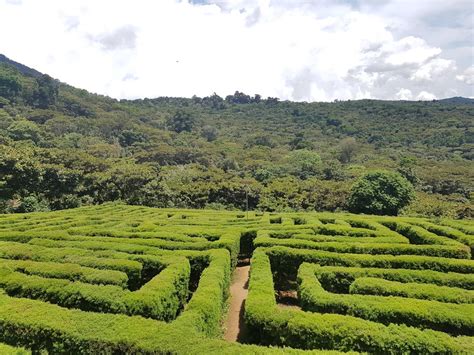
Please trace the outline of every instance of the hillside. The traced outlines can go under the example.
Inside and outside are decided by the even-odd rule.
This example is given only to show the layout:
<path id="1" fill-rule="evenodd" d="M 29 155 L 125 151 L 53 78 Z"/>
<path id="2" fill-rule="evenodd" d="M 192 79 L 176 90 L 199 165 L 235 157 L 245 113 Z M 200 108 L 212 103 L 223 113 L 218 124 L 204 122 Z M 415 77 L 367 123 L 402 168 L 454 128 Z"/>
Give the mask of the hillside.
<path id="1" fill-rule="evenodd" d="M 289 102 L 237 92 L 224 98 L 214 94 L 208 97 L 117 100 L 75 88 L 0 56 L 0 185 L 3 211 L 26 211 L 68 208 L 117 200 L 128 203 L 159 207 L 202 208 L 245 208 L 247 194 L 250 209 L 267 210 L 345 210 L 351 185 L 358 176 L 375 169 L 398 171 L 415 185 L 418 198 L 403 213 L 437 216 L 468 217 L 472 214 L 472 193 L 474 185 L 474 106 L 471 99 L 459 98 L 425 102 L 361 100 L 326 103 Z"/>

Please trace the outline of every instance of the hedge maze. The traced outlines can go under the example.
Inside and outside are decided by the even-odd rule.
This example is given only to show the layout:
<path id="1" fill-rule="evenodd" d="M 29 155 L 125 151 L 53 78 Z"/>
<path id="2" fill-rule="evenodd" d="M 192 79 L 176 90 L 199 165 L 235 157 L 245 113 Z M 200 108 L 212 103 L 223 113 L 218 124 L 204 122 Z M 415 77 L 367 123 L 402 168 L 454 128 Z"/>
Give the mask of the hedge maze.
<path id="1" fill-rule="evenodd" d="M 0 354 L 52 353 L 97 354 L 157 354 L 161 353 L 206 354 L 338 353 L 342 352 L 387 353 L 474 353 L 474 262 L 471 257 L 474 243 L 474 226 L 473 222 L 321 213 L 257 213 L 159 209 L 111 204 L 56 212 L 9 215 L 0 215 Z M 224 341 L 223 336 L 232 273 L 242 260 L 250 259 L 250 278 L 243 316 L 247 330 L 241 343 Z"/>

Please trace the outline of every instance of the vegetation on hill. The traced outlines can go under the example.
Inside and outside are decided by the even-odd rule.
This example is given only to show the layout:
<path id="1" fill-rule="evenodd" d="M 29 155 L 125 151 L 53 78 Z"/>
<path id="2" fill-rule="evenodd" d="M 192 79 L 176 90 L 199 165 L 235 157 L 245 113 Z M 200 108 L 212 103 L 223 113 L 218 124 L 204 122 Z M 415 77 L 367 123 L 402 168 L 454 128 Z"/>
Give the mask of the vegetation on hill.
<path id="1" fill-rule="evenodd" d="M 472 194 L 474 182 L 474 106 L 469 99 L 426 102 L 399 102 L 367 100 L 326 103 L 296 103 L 237 92 L 224 98 L 214 94 L 207 97 L 118 100 L 77 89 L 2 57 L 0 63 L 0 207 L 3 212 L 61 209 L 116 200 L 148 206 L 229 209 L 254 209 L 269 210 L 344 210 L 349 208 L 351 189 L 357 179 L 372 171 L 381 169 L 396 172 L 406 178 L 416 188 L 416 199 L 402 213 L 461 218 L 472 216 Z"/>

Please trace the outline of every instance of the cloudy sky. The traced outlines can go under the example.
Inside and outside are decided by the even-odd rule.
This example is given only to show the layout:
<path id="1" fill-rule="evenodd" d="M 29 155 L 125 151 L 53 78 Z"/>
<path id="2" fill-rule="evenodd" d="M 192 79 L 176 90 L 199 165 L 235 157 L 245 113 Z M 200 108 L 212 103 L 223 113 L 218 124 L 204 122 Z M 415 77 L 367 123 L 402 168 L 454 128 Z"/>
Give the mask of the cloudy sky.
<path id="1" fill-rule="evenodd" d="M 470 0 L 159 0 L 0 0 L 0 52 L 13 59 L 77 87 L 118 98 L 138 98 L 164 96 L 206 96 L 215 92 L 222 96 L 238 91 L 301 101 L 325 101 L 367 98 L 420 100 L 458 96 L 474 97 L 474 2 Z"/>

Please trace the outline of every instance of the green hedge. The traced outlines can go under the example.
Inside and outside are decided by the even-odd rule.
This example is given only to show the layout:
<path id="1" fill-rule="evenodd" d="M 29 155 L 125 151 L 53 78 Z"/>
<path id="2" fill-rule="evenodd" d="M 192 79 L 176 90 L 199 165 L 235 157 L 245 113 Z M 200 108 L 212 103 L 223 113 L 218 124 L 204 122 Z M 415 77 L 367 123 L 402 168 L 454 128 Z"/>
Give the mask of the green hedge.
<path id="1" fill-rule="evenodd" d="M 338 293 L 348 293 L 351 285 L 357 278 L 366 277 L 370 277 L 407 283 L 427 284 L 442 286 L 454 287 L 469 290 L 474 290 L 474 274 L 464 274 L 449 272 L 441 272 L 428 270 L 392 269 L 386 268 L 354 267 L 332 266 L 320 266 L 315 264 L 311 264 L 315 274 L 327 290 Z"/>
<path id="2" fill-rule="evenodd" d="M 0 342 L 0 354 L 5 355 L 27 355 L 32 353 L 22 348 L 14 347 L 5 344 L 1 344 Z"/>
<path id="3" fill-rule="evenodd" d="M 92 284 L 113 285 L 120 286 L 122 289 L 127 287 L 128 278 L 126 274 L 122 272 L 114 270 L 105 270 L 86 267 L 76 264 L 48 262 L 38 262 L 27 260 L 14 260 L 0 259 L 0 268 L 7 268 L 13 271 L 20 271 L 25 274 L 41 276 L 49 278 L 53 278 L 66 279 L 72 281 L 79 281 Z"/>
<path id="4" fill-rule="evenodd" d="M 412 244 L 432 244 L 458 246 L 463 244 L 455 240 L 439 235 L 432 233 L 421 227 L 413 225 L 397 220 L 390 219 L 381 221 L 382 224 L 408 238 Z"/>
<path id="5" fill-rule="evenodd" d="M 380 230 L 365 228 L 355 228 L 350 225 L 349 226 L 335 225 L 321 225 L 323 226 L 314 227 L 314 233 L 317 234 L 339 236 L 365 237 L 378 238 L 389 238 L 395 242 L 404 243 L 408 242 L 407 238 L 387 228 Z M 353 222 L 352 220 L 352 224 L 361 225 Z"/>
<path id="6" fill-rule="evenodd" d="M 380 254 L 401 255 L 415 255 L 432 256 L 450 258 L 471 259 L 470 248 L 461 244 L 457 246 L 431 245 L 409 245 L 405 244 L 373 243 L 364 243 L 354 242 L 350 243 L 334 242 L 316 242 L 308 240 L 294 239 L 285 239 L 260 236 L 254 240 L 254 245 L 258 247 L 285 246 L 293 248 L 322 250 L 340 253 L 373 254 L 374 255 Z"/>
<path id="7" fill-rule="evenodd" d="M 368 277 L 362 277 L 356 279 L 351 285 L 349 289 L 349 293 L 354 294 L 387 296 L 393 296 L 431 300 L 452 303 L 474 303 L 474 291 L 457 288 L 427 284 L 413 283 L 403 283 L 394 281 L 390 281 L 378 278 Z"/>
<path id="8" fill-rule="evenodd" d="M 404 325 L 386 325 L 354 317 L 334 314 L 328 314 L 310 313 L 297 310 L 288 310 L 277 307 L 274 292 L 271 267 L 269 258 L 263 249 L 255 250 L 251 265 L 251 275 L 249 287 L 249 292 L 245 308 L 245 317 L 254 342 L 307 349 L 319 348 L 324 349 L 334 349 L 342 351 L 358 351 L 383 354 L 388 353 L 436 353 L 441 354 L 464 353 L 473 353 L 474 345 L 471 337 L 453 337 L 441 332 L 430 330 L 422 330 Z"/>
<path id="9" fill-rule="evenodd" d="M 471 236 L 474 236 L 474 227 L 471 223 L 470 225 L 466 223 L 467 224 L 462 223 L 462 221 L 445 220 L 441 220 L 440 222 L 439 220 L 439 224 L 451 227 L 464 233 Z"/>
<path id="10" fill-rule="evenodd" d="M 299 266 L 304 262 L 332 266 L 372 267 L 390 269 L 403 269 L 430 270 L 444 272 L 453 272 L 467 274 L 474 274 L 474 261 L 465 259 L 454 259 L 424 256 L 398 255 L 400 256 L 385 255 L 344 254 L 318 250 L 313 250 L 297 249 L 279 246 L 273 247 L 265 248 L 270 258 L 274 272 L 277 273 L 278 278 L 282 277 L 285 279 L 295 279 Z"/>
<path id="11" fill-rule="evenodd" d="M 302 308 L 307 311 L 323 313 L 334 313 L 353 316 L 382 323 L 387 325 L 392 323 L 409 325 L 414 327 L 429 328 L 457 335 L 469 335 L 474 333 L 474 305 L 468 304 L 455 304 L 424 300 L 395 297 L 385 297 L 368 295 L 340 294 L 332 293 L 325 290 L 317 278 L 311 265 L 303 263 L 298 271 L 298 295 Z"/>
<path id="12" fill-rule="evenodd" d="M 474 236 L 463 233 L 463 232 L 451 227 L 432 223 L 423 221 L 416 220 L 410 223 L 418 225 L 424 228 L 433 233 L 447 237 L 453 239 L 466 245 L 471 248 L 471 254 L 473 253 L 474 247 Z"/>
<path id="13" fill-rule="evenodd" d="M 140 284 L 142 268 L 142 264 L 136 261 L 127 259 L 129 255 L 110 251 L 105 254 L 97 253 L 91 250 L 75 248 L 50 248 L 41 246 L 10 242 L 4 242 L 0 244 L 0 258 L 39 261 L 67 263 L 76 264 L 92 268 L 121 271 L 127 274 L 129 281 L 129 287 L 134 288 Z"/>
<path id="14" fill-rule="evenodd" d="M 203 238 L 206 241 L 196 242 L 179 242 L 168 240 L 160 240 L 136 238 L 93 237 L 70 236 L 65 239 L 34 238 L 29 240 L 29 244 L 53 248 L 79 248 L 93 250 L 109 250 L 120 251 L 139 254 L 152 252 L 156 249 L 173 250 L 206 250 L 224 248 L 228 250 L 231 254 L 233 265 L 236 264 L 239 252 L 240 244 L 240 233 L 231 231 L 225 233 L 216 241 L 210 242 Z"/>
<path id="15" fill-rule="evenodd" d="M 72 282 L 68 280 L 51 279 L 14 272 L 4 269 L 0 269 L 0 285 L 10 296 L 24 297 L 43 300 L 70 308 L 77 308 L 88 311 L 119 313 L 131 315 L 140 315 L 156 319 L 168 321 L 173 320 L 187 299 L 190 270 L 189 261 L 185 258 L 178 258 L 152 279 L 138 290 L 133 292 L 111 285 L 92 285 L 79 282 Z"/>
<path id="16" fill-rule="evenodd" d="M 281 349 L 227 342 L 209 337 L 218 335 L 220 331 L 220 323 L 224 310 L 230 276 L 230 254 L 224 250 L 209 251 L 209 265 L 203 273 L 198 287 L 186 308 L 174 322 L 166 323 L 141 317 L 68 310 L 55 305 L 32 300 L 13 298 L 0 294 L 0 341 L 37 350 L 45 349 L 52 353 L 91 354 L 155 354 L 159 353 L 174 354 L 298 354 L 303 352 L 287 348 Z M 313 351 L 314 354 L 337 354 L 339 352 Z"/>

